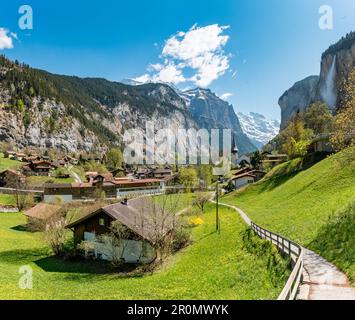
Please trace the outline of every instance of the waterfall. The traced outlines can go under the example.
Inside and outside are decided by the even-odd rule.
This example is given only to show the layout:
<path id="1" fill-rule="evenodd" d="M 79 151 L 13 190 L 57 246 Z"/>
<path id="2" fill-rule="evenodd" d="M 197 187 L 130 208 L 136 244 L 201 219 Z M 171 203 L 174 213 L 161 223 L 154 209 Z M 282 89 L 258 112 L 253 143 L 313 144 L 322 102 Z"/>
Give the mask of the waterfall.
<path id="1" fill-rule="evenodd" d="M 325 103 L 330 107 L 335 107 L 337 98 L 337 95 L 335 91 L 335 82 L 336 62 L 336 55 L 334 55 L 332 63 L 331 68 L 330 68 L 326 77 L 324 87 L 322 88 L 321 95 Z"/>

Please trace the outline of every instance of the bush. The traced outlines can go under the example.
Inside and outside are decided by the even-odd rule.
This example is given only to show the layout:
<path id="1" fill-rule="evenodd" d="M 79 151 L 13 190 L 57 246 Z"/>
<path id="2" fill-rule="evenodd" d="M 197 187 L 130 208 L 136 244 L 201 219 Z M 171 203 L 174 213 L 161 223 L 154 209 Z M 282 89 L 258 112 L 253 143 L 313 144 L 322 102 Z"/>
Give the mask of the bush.
<path id="1" fill-rule="evenodd" d="M 267 267 L 270 278 L 275 287 L 277 287 L 285 283 L 290 272 L 290 267 L 291 263 L 290 259 L 284 259 L 281 255 L 278 249 L 269 241 L 264 240 L 257 236 L 251 228 L 249 228 L 244 231 L 242 235 L 243 243 L 243 249 L 261 259 L 264 259 L 267 263 Z"/>
<path id="2" fill-rule="evenodd" d="M 182 226 L 173 231 L 171 246 L 171 250 L 172 252 L 176 252 L 187 246 L 191 243 L 191 233 L 189 229 L 185 226 Z"/>
<path id="3" fill-rule="evenodd" d="M 351 282 L 355 283 L 355 205 L 354 201 L 347 206 L 332 214 L 325 225 L 320 229 L 314 241 L 310 244 L 310 248 L 318 253 L 329 261 L 334 263 L 349 276 Z"/>

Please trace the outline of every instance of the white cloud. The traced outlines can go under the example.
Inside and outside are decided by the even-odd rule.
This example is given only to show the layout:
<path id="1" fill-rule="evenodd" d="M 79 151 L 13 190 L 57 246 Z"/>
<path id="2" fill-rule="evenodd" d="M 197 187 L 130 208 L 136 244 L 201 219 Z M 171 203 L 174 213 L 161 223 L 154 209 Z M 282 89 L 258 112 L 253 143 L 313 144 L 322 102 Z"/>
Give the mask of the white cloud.
<path id="1" fill-rule="evenodd" d="M 198 28 L 195 24 L 189 31 L 185 32 L 181 31 L 171 37 L 166 41 L 160 56 L 164 63 L 152 64 L 148 67 L 149 77 L 149 81 L 161 81 L 175 84 L 190 81 L 199 86 L 206 87 L 225 73 L 229 68 L 229 62 L 230 56 L 225 54 L 223 49 L 230 37 L 222 33 L 230 26 L 220 26 L 216 24 Z M 184 76 L 184 72 L 187 68 L 193 71 L 193 75 L 189 77 Z M 138 78 L 146 77 L 147 74 Z"/>
<path id="2" fill-rule="evenodd" d="M 229 98 L 234 95 L 231 93 L 225 93 L 223 94 L 219 97 L 223 100 L 227 101 L 228 99 Z"/>
<path id="3" fill-rule="evenodd" d="M 149 82 L 161 82 L 174 84 L 178 84 L 186 81 L 185 77 L 183 76 L 182 72 L 177 66 L 172 63 L 170 63 L 166 65 L 150 65 L 149 71 L 150 70 L 158 71 L 158 73 L 152 75 L 148 74 L 145 74 L 139 77 L 133 79 L 133 80 L 144 83 Z"/>
<path id="4" fill-rule="evenodd" d="M 0 28 L 0 50 L 7 49 L 12 49 L 13 47 L 13 38 L 17 38 L 14 33 L 9 33 L 9 31 L 3 28 Z"/>
<path id="5" fill-rule="evenodd" d="M 154 82 L 163 82 L 175 84 L 178 84 L 187 80 L 185 78 L 182 73 L 182 72 L 175 64 L 171 63 L 170 63 L 166 65 L 165 65 L 154 78 Z"/>
<path id="6" fill-rule="evenodd" d="M 142 83 L 150 82 L 151 80 L 150 76 L 148 75 L 150 74 L 145 74 L 143 75 L 132 79 L 132 80 Z"/>

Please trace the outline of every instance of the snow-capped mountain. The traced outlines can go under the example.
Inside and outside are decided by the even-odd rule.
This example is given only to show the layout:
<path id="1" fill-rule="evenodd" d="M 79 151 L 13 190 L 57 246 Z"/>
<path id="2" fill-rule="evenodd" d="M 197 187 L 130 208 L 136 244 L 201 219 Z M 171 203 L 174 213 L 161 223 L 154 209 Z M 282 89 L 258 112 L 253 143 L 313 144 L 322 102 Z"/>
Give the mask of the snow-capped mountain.
<path id="1" fill-rule="evenodd" d="M 264 116 L 260 114 L 252 112 L 245 114 L 239 112 L 238 117 L 242 128 L 244 132 L 255 145 L 260 148 L 267 143 L 272 139 L 279 133 L 280 127 L 280 123 L 278 120 L 274 120 L 268 119 Z"/>
<path id="2" fill-rule="evenodd" d="M 241 154 L 249 153 L 255 151 L 256 147 L 242 130 L 240 123 L 232 105 L 221 99 L 209 89 L 197 88 L 184 91 L 176 91 L 185 102 L 186 106 L 191 114 L 193 120 L 197 123 L 199 127 L 209 130 L 214 129 L 231 129 L 238 148 Z"/>

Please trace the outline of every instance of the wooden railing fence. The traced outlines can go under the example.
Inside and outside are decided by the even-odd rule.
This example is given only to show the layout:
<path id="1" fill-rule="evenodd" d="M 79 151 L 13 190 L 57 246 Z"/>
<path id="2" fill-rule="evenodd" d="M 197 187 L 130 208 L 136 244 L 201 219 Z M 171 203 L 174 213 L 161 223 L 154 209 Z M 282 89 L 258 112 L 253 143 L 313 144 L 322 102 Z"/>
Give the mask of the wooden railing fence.
<path id="1" fill-rule="evenodd" d="M 281 293 L 278 298 L 278 300 L 294 300 L 296 297 L 298 289 L 302 279 L 303 265 L 303 248 L 299 245 L 292 241 L 280 235 L 263 228 L 256 224 L 251 221 L 251 227 L 257 235 L 258 235 L 262 238 L 270 241 L 278 247 L 281 251 L 281 252 L 290 257 L 293 265 L 293 269 Z"/>

